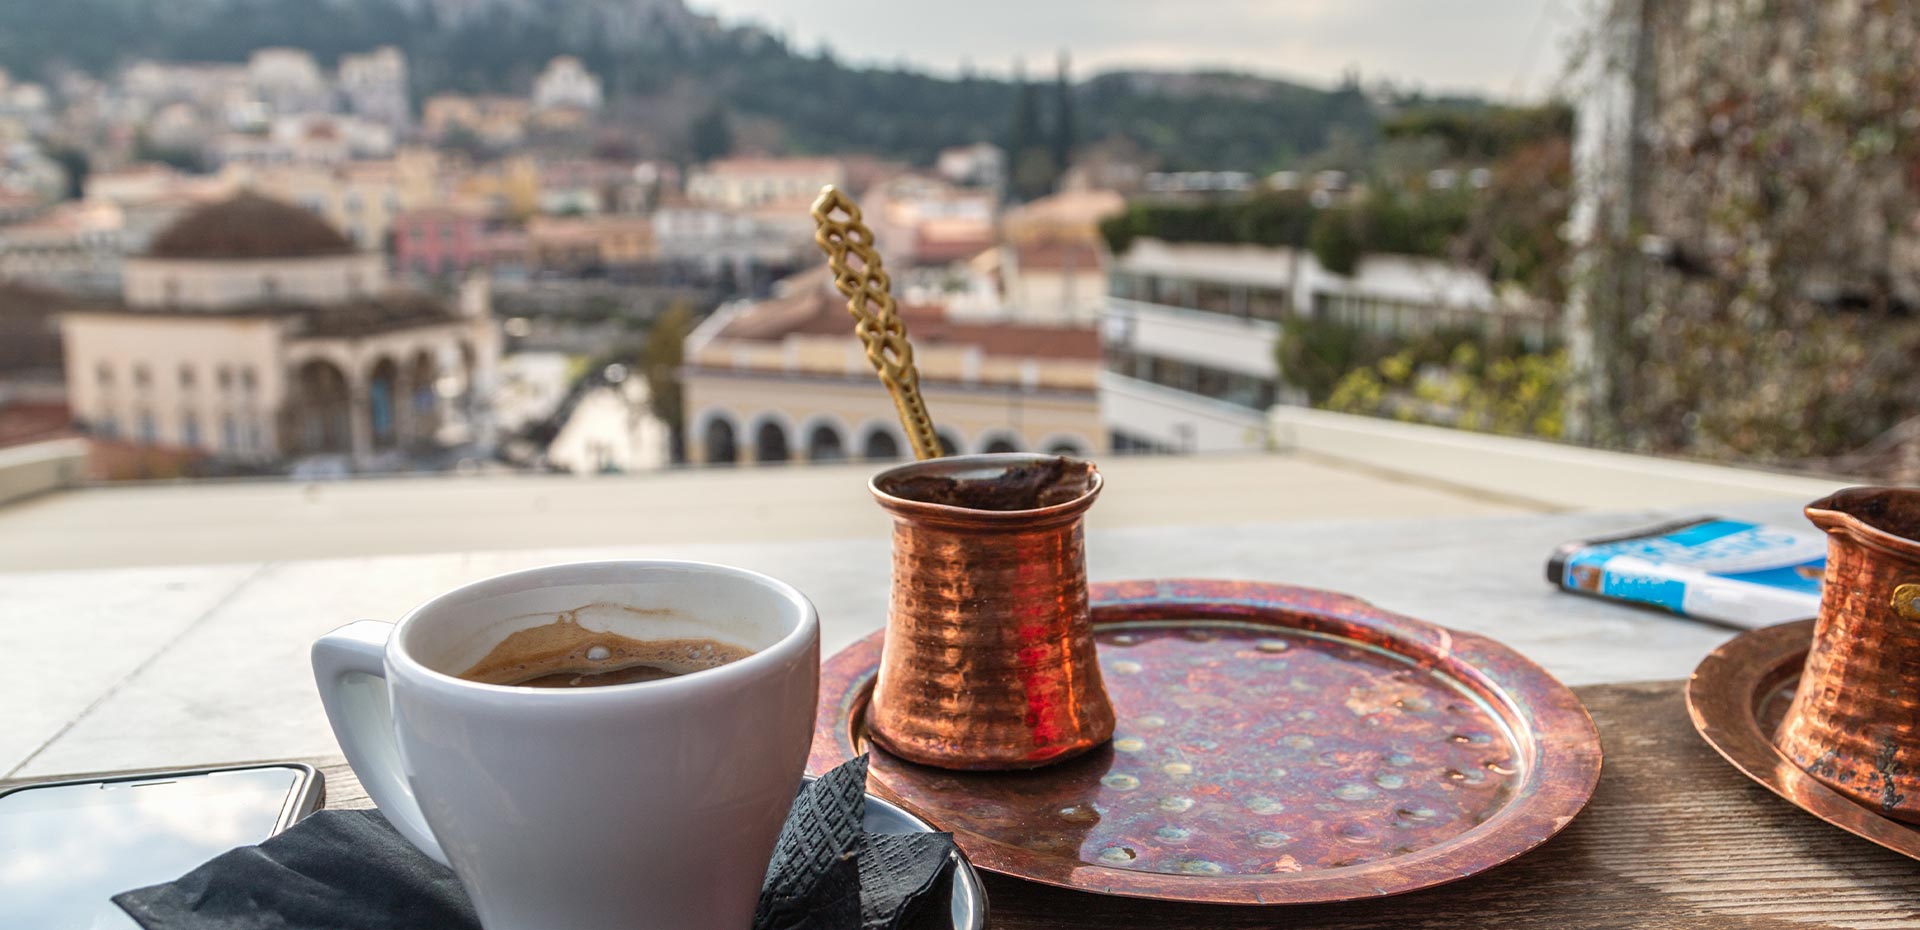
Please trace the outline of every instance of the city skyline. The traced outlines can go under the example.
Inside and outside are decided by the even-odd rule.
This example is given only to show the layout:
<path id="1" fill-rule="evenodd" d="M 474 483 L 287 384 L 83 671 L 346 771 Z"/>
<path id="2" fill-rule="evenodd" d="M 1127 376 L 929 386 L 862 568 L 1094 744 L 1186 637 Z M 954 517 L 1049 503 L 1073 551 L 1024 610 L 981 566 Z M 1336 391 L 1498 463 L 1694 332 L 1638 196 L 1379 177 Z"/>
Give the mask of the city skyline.
<path id="1" fill-rule="evenodd" d="M 1016 59 L 1025 61 L 1029 74 L 1050 71 L 1057 51 L 1067 48 L 1080 74 L 1128 68 L 1164 70 L 1226 69 L 1327 86 L 1356 69 L 1367 82 L 1382 80 L 1435 93 L 1464 92 L 1504 99 L 1535 100 L 1548 95 L 1559 82 L 1583 18 L 1580 0 L 1491 0 L 1483 3 L 1438 5 L 1409 0 L 1210 0 L 1206 16 L 1195 16 L 1196 5 L 1170 5 L 1150 0 L 1107 0 L 1096 7 L 1074 3 L 1024 4 L 1009 0 L 988 0 L 966 5 L 875 8 L 852 0 L 701 0 L 696 6 L 729 22 L 754 22 L 781 34 L 798 49 L 815 49 L 823 43 L 845 61 L 882 66 L 906 65 L 946 76 L 971 68 L 980 73 L 1006 75 Z M 1008 22 L 1024 22 L 1027 26 L 1009 35 Z"/>

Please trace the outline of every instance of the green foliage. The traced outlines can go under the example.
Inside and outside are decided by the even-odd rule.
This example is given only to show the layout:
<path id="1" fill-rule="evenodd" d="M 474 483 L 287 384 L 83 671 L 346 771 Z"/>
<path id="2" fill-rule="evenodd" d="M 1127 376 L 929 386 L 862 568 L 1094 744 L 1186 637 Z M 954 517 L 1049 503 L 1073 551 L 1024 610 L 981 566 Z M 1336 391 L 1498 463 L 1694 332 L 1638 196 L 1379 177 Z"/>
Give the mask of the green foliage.
<path id="1" fill-rule="evenodd" d="M 697 323 L 695 309 L 687 302 L 676 302 L 658 315 L 647 332 L 637 360 L 640 371 L 647 380 L 652 410 L 669 428 L 675 451 L 675 459 L 679 460 L 685 420 L 683 396 L 678 372 L 682 364 L 685 340 Z"/>
<path id="2" fill-rule="evenodd" d="M 1565 350 L 1488 356 L 1473 341 L 1461 341 L 1442 362 L 1423 360 L 1420 348 L 1407 348 L 1344 375 L 1333 388 L 1324 406 L 1331 410 L 1436 424 L 1477 431 L 1557 439 L 1564 434 L 1563 408 L 1572 370 Z"/>
<path id="3" fill-rule="evenodd" d="M 482 161 L 493 155 L 492 148 L 473 130 L 464 124 L 454 124 L 445 131 L 440 140 L 439 147 L 446 151 L 460 154 L 473 161 Z"/>
<path id="4" fill-rule="evenodd" d="M 1300 314 L 1283 320 L 1282 336 L 1276 347 L 1276 362 L 1282 381 L 1304 392 L 1312 406 L 1330 405 L 1339 385 L 1359 371 L 1371 370 L 1393 357 L 1403 358 L 1402 364 L 1418 367 L 1439 365 L 1458 358 L 1464 347 L 1489 360 L 1512 359 L 1527 355 L 1532 351 L 1519 339 L 1497 340 L 1472 327 L 1445 327 L 1414 336 L 1386 336 L 1346 322 Z"/>
<path id="5" fill-rule="evenodd" d="M 1557 102 L 1533 107 L 1483 106 L 1474 107 L 1432 106 L 1409 108 L 1385 120 L 1381 126 L 1381 135 L 1388 139 L 1428 138 L 1442 141 L 1449 157 L 1457 159 L 1484 160 L 1502 157 L 1519 148 L 1545 140 L 1571 136 L 1574 114 L 1569 106 Z"/>
<path id="6" fill-rule="evenodd" d="M 1284 321 L 1282 335 L 1276 347 L 1278 367 L 1284 382 L 1305 392 L 1311 405 L 1322 406 L 1327 403 L 1336 385 L 1351 372 L 1373 363 L 1376 348 L 1359 328 L 1296 314 Z"/>
<path id="7" fill-rule="evenodd" d="M 1097 140 L 1114 134 L 1127 137 L 1161 158 L 1165 170 L 1274 170 L 1329 148 L 1338 135 L 1364 148 L 1377 136 L 1377 118 L 1364 93 L 1352 86 L 1329 91 L 1276 81 L 1264 81 L 1227 74 L 1202 74 L 1189 77 L 1115 73 L 1097 76 L 1081 86 L 1078 103 L 1087 117 L 1082 137 Z M 1168 78 L 1164 86 L 1154 78 Z M 1191 87 L 1178 86 L 1184 79 Z"/>
<path id="8" fill-rule="evenodd" d="M 1467 228 L 1474 201 L 1467 192 L 1443 191 L 1381 191 L 1362 199 L 1358 209 L 1359 236 L 1367 251 L 1403 255 L 1446 256 L 1454 240 Z"/>
<path id="9" fill-rule="evenodd" d="M 65 198 L 76 200 L 83 196 L 88 175 L 90 171 L 90 162 L 85 152 L 76 148 L 64 147 L 55 147 L 48 151 L 48 156 L 62 167 L 65 174 Z"/>
<path id="10" fill-rule="evenodd" d="M 1365 249 L 1362 239 L 1364 234 L 1357 211 L 1343 207 L 1323 210 L 1315 217 L 1309 236 L 1309 246 L 1320 265 L 1330 272 L 1341 275 L 1352 275 Z"/>
<path id="11" fill-rule="evenodd" d="M 1416 193 L 1390 190 L 1377 192 L 1350 205 L 1323 210 L 1315 217 L 1308 243 L 1320 265 L 1337 274 L 1352 275 L 1363 255 L 1373 253 L 1441 257 L 1447 256 L 1456 238 L 1467 228 L 1472 203 L 1463 195 L 1445 191 Z"/>
<path id="12" fill-rule="evenodd" d="M 1300 192 L 1272 192 L 1258 195 L 1243 202 L 1231 218 L 1233 231 L 1238 241 L 1277 246 L 1296 246 L 1307 243 L 1316 212 L 1308 198 Z"/>
<path id="13" fill-rule="evenodd" d="M 1114 253 L 1123 253 L 1136 237 L 1150 237 L 1173 242 L 1250 243 L 1271 246 L 1307 246 L 1325 268 L 1340 274 L 1351 274 L 1365 253 L 1446 256 L 1469 224 L 1474 203 L 1468 194 L 1447 191 L 1422 193 L 1382 191 L 1348 204 L 1318 210 L 1299 192 L 1264 192 L 1247 198 L 1199 203 L 1135 202 L 1122 214 L 1104 221 L 1100 229 Z"/>
<path id="14" fill-rule="evenodd" d="M 1138 233 L 1134 219 L 1133 212 L 1131 208 L 1121 213 L 1099 221 L 1098 229 L 1109 250 L 1116 255 L 1123 253 L 1131 246 L 1133 240 Z"/>
<path id="15" fill-rule="evenodd" d="M 1051 138 L 1051 151 L 1056 171 L 1064 173 L 1071 165 L 1076 141 L 1072 86 L 1069 78 L 1067 60 L 1063 52 L 1060 62 L 1054 88 L 1054 112 Z"/>
<path id="16" fill-rule="evenodd" d="M 1149 237 L 1178 242 L 1245 242 L 1271 246 L 1304 246 L 1317 211 L 1300 192 L 1264 192 L 1248 198 L 1204 203 L 1134 201 L 1124 212 L 1102 222 L 1101 231 L 1113 253 L 1123 253 L 1135 237 Z"/>
<path id="17" fill-rule="evenodd" d="M 733 138 L 726 112 L 718 106 L 709 108 L 693 121 L 689 129 L 689 146 L 694 160 L 703 162 L 729 154 L 733 147 Z"/>
<path id="18" fill-rule="evenodd" d="M 1015 200 L 1028 200 L 1049 194 L 1054 186 L 1056 168 L 1045 144 L 1035 88 L 1019 74 L 1015 82 L 1011 122 L 1004 147 L 1011 167 L 1011 194 Z"/>
<path id="19" fill-rule="evenodd" d="M 1010 153 L 1017 155 L 1040 143 L 1040 121 L 1037 103 L 1033 89 L 1022 74 L 1017 74 L 1014 82 L 1012 112 L 1010 123 L 1004 146 Z"/>
<path id="20" fill-rule="evenodd" d="M 1047 195 L 1053 191 L 1058 175 L 1052 157 L 1044 147 L 1031 146 L 1019 154 L 1012 167 L 1011 186 L 1016 199 L 1029 200 Z"/>
<path id="21" fill-rule="evenodd" d="M 1607 203 L 1581 278 L 1589 288 L 1595 374 L 1585 408 L 1597 441 L 1629 449 L 1856 474 L 1894 485 L 1920 481 L 1912 429 L 1920 410 L 1920 322 L 1914 265 L 1905 255 L 1920 206 L 1920 121 L 1914 118 L 1920 78 L 1909 53 L 1920 26 L 1920 4 L 1868 4 L 1842 17 L 1824 0 L 1777 0 L 1761 5 L 1732 4 L 1712 17 L 1689 17 L 1687 5 L 1649 5 L 1648 91 L 1635 105 L 1637 138 L 1649 140 L 1627 200 Z M 1655 260 L 1641 247 L 1651 236 L 1673 247 L 1672 261 Z"/>
<path id="22" fill-rule="evenodd" d="M 1570 250 L 1563 232 L 1572 198 L 1571 142 L 1562 136 L 1530 144 L 1511 152 L 1494 167 L 1492 186 L 1477 195 L 1457 243 L 1458 257 L 1484 270 L 1495 281 L 1513 281 L 1535 297 L 1557 303 L 1564 298 Z"/>

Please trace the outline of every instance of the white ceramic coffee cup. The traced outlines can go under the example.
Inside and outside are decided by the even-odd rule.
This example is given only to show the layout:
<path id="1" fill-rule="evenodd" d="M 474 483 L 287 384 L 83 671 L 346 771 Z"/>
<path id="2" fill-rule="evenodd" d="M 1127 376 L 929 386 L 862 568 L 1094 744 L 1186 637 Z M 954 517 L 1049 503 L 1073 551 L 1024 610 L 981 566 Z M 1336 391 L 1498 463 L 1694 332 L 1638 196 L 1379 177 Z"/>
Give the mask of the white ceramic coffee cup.
<path id="1" fill-rule="evenodd" d="M 456 872 L 488 930 L 747 930 L 780 827 L 801 782 L 817 698 L 820 634 L 815 608 L 793 587 L 755 572 L 708 564 L 661 561 L 610 561 L 559 565 L 507 574 L 449 591 L 414 609 L 396 624 L 361 620 L 316 640 L 311 660 L 322 700 L 346 759 L 376 804 L 402 835 Z M 656 681 L 576 689 L 549 689 L 481 684 L 455 678 L 512 632 L 554 621 L 562 611 L 574 611 L 581 625 L 640 639 L 710 638 L 752 650 L 752 655 L 720 667 Z"/>

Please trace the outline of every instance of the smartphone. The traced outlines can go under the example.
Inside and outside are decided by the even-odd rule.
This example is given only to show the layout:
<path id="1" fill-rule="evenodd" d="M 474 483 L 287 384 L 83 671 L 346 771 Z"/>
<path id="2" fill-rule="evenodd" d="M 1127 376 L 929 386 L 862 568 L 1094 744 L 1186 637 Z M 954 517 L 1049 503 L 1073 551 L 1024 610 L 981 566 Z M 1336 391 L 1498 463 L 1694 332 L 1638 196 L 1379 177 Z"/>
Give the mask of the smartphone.
<path id="1" fill-rule="evenodd" d="M 109 899 L 118 893 L 175 879 L 231 848 L 260 843 L 319 807 L 323 790 L 320 773 L 305 764 L 269 764 L 25 785 L 0 793 L 0 927 L 45 930 L 138 930 L 138 925 Z"/>

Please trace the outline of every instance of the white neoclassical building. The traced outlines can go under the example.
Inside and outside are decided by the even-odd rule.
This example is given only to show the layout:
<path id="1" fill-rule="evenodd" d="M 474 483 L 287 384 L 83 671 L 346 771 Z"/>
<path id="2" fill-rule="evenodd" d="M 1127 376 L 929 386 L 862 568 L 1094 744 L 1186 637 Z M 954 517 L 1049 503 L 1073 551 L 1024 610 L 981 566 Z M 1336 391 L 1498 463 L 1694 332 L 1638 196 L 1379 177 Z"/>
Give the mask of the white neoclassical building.
<path id="1" fill-rule="evenodd" d="M 345 454 L 360 464 L 385 451 L 431 446 L 471 429 L 472 392 L 491 377 L 500 345 L 484 284 L 477 280 L 463 289 L 454 307 L 428 295 L 390 289 L 382 256 L 361 250 L 316 215 L 292 204 L 246 193 L 190 213 L 156 236 L 147 252 L 126 262 L 121 300 L 71 309 L 62 318 L 66 376 L 74 416 L 95 435 L 262 464 L 310 455 Z"/>
<path id="2" fill-rule="evenodd" d="M 563 54 L 552 59 L 534 82 L 531 97 L 533 108 L 539 110 L 570 108 L 587 111 L 598 110 L 604 101 L 601 79 L 588 71 L 579 58 Z"/>

